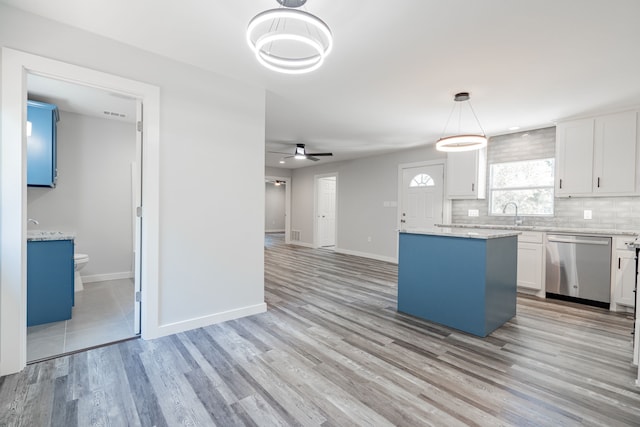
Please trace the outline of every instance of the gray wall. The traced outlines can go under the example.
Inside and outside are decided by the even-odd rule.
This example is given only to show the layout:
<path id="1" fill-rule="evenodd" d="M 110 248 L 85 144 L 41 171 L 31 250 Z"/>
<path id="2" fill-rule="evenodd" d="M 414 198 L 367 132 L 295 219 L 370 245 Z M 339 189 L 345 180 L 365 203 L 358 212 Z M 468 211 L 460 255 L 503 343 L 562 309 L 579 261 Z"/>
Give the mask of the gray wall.
<path id="1" fill-rule="evenodd" d="M 383 207 L 385 201 L 398 201 L 398 165 L 405 163 L 445 159 L 445 154 L 436 151 L 432 144 L 423 147 L 379 156 L 294 169 L 292 173 L 292 231 L 300 231 L 300 242 L 310 246 L 313 242 L 314 191 L 314 176 L 319 174 L 338 173 L 337 196 L 337 250 L 377 258 L 391 260 L 397 259 L 397 207 Z M 640 228 L 640 197 L 626 197 L 590 198 L 555 198 L 555 217 L 525 217 L 525 224 L 531 225 L 636 230 Z M 555 157 L 555 127 L 546 128 L 494 137 L 490 139 L 487 156 L 489 162 L 504 162 L 549 157 Z M 513 223 L 513 217 L 487 216 L 488 200 L 452 200 L 452 223 L 496 224 L 500 225 Z M 593 220 L 583 220 L 583 209 L 593 209 Z M 467 216 L 468 209 L 478 209 L 481 215 L 476 218 Z"/>
<path id="2" fill-rule="evenodd" d="M 555 213 L 553 217 L 544 217 L 528 216 L 524 217 L 524 225 L 553 226 L 575 228 L 594 228 L 632 230 L 640 229 L 640 197 L 582 197 L 578 198 L 554 198 L 554 209 Z M 488 164 L 494 163 L 550 157 L 555 157 L 555 127 L 541 129 L 499 136 L 491 138 L 489 142 L 487 156 Z M 500 225 L 513 223 L 513 217 L 488 216 L 488 199 L 484 200 L 457 200 L 452 202 L 452 222 L 457 223 L 482 224 L 495 224 Z M 593 211 L 593 220 L 584 220 L 583 212 L 586 208 Z M 479 209 L 480 217 L 468 217 L 468 209 Z"/>
<path id="3" fill-rule="evenodd" d="M 337 250 L 392 260 L 397 257 L 397 207 L 384 207 L 384 201 L 398 202 L 398 165 L 445 158 L 444 154 L 436 151 L 432 144 L 418 148 L 400 151 L 384 155 L 308 167 L 293 170 L 292 183 L 292 218 L 291 229 L 301 231 L 300 241 L 306 244 L 313 244 L 314 186 L 314 176 L 320 174 L 337 173 Z"/>
<path id="4" fill-rule="evenodd" d="M 2 45 L 34 54 L 158 86 L 160 90 L 159 217 L 159 326 L 170 325 L 174 331 L 226 313 L 237 313 L 264 304 L 264 185 L 265 91 L 190 65 L 182 63 L 0 4 L 0 40 Z M 230 177 L 242 177 L 230 185 L 219 185 L 230 181 Z"/>
<path id="5" fill-rule="evenodd" d="M 58 185 L 54 188 L 28 187 L 28 217 L 37 219 L 41 225 L 29 227 L 47 230 L 71 231 L 76 233 L 75 251 L 88 254 L 91 260 L 82 271 L 83 276 L 106 275 L 117 273 L 132 273 L 133 244 L 131 162 L 135 161 L 135 150 L 136 132 L 134 124 L 92 117 L 61 111 L 58 126 Z"/>
<path id="6" fill-rule="evenodd" d="M 278 186 L 268 181 L 265 185 L 265 232 L 285 232 L 285 199 L 286 187 L 284 183 Z"/>

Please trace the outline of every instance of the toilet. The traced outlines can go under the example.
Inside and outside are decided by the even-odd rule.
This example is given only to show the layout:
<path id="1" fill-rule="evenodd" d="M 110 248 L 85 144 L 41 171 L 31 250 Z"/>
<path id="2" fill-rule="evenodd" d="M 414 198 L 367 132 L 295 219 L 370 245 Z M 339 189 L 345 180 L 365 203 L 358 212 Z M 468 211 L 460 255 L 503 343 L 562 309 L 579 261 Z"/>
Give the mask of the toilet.
<path id="1" fill-rule="evenodd" d="M 75 268 L 74 279 L 74 291 L 77 292 L 83 290 L 83 284 L 82 279 L 80 275 L 80 270 L 82 270 L 89 260 L 89 256 L 87 254 L 75 253 L 74 256 L 74 264 Z"/>

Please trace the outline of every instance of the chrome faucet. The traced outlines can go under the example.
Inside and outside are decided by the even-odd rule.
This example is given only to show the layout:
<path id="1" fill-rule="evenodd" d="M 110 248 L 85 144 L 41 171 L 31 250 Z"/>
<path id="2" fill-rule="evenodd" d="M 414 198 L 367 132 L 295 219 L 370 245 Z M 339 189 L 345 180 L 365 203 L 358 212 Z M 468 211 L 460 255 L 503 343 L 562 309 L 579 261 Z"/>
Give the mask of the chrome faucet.
<path id="1" fill-rule="evenodd" d="M 506 210 L 509 205 L 513 205 L 515 209 L 514 225 L 521 225 L 523 220 L 518 217 L 518 208 L 516 203 L 514 202 L 507 202 L 503 207 L 503 213 L 506 213 Z"/>
<path id="2" fill-rule="evenodd" d="M 34 223 L 32 224 L 37 225 L 40 223 L 36 220 L 31 218 L 28 218 L 28 223 Z"/>

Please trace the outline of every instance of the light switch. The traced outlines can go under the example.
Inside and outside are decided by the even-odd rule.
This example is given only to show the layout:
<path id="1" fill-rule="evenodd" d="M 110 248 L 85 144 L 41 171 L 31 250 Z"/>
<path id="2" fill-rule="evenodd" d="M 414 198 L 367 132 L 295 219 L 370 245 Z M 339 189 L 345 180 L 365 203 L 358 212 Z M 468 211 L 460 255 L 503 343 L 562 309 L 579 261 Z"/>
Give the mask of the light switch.
<path id="1" fill-rule="evenodd" d="M 591 220 L 592 218 L 592 210 L 584 210 L 584 219 L 587 220 Z"/>

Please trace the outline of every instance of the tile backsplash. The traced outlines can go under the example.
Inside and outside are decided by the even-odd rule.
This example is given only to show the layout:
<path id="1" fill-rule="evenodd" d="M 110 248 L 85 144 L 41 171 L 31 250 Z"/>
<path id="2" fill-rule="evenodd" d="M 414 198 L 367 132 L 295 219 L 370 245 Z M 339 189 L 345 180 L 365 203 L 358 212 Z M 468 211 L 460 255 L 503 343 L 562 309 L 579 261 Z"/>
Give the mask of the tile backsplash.
<path id="1" fill-rule="evenodd" d="M 574 228 L 613 229 L 624 230 L 640 230 L 640 197 L 592 197 L 570 198 L 554 198 L 554 217 L 523 216 L 523 225 L 538 226 L 548 226 Z M 498 136 L 491 138 L 488 145 L 487 158 L 488 164 L 499 162 L 503 162 L 555 157 L 555 126 L 531 131 Z M 454 200 L 452 204 L 452 223 L 509 225 L 513 224 L 514 216 L 488 216 L 488 199 L 482 200 Z M 589 220 L 583 219 L 585 210 L 591 210 L 593 217 Z M 479 211 L 479 216 L 470 217 L 467 212 L 472 209 Z"/>

